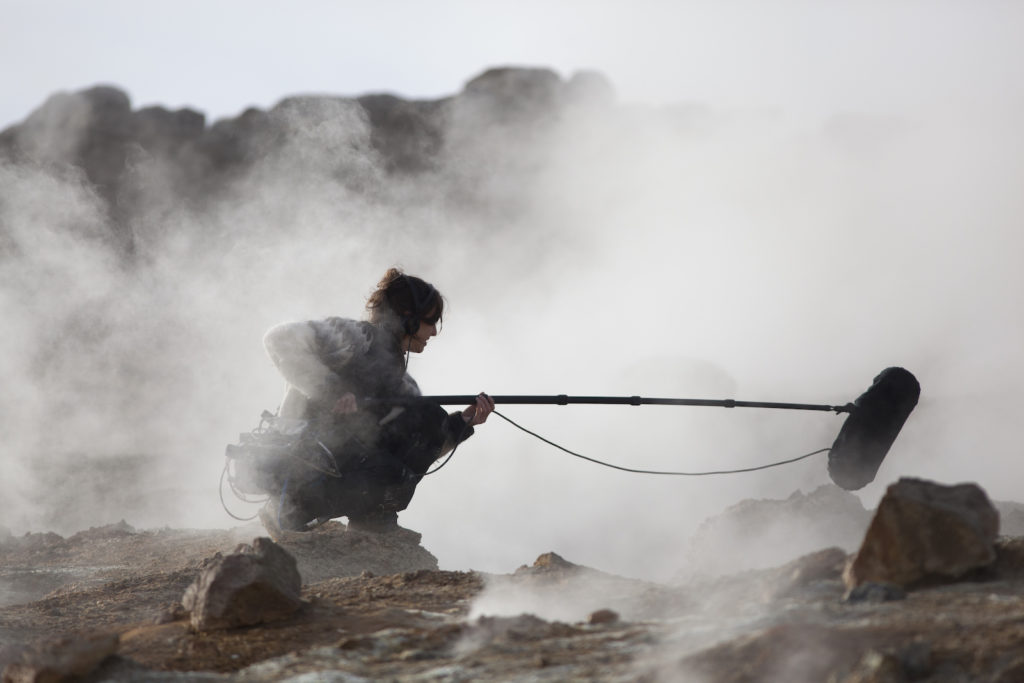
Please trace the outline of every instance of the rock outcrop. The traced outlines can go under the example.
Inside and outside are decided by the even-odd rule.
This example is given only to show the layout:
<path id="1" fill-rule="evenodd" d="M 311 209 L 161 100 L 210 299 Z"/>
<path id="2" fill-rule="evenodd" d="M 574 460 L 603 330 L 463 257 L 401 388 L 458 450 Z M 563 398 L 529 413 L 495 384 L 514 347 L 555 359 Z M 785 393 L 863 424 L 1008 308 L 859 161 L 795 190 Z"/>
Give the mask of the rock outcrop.
<path id="1" fill-rule="evenodd" d="M 585 71 L 565 80 L 551 70 L 539 68 L 495 68 L 473 77 L 459 94 L 434 100 L 407 100 L 391 94 L 376 93 L 359 96 L 290 96 L 268 110 L 254 108 L 208 125 L 205 115 L 195 110 L 152 107 L 133 110 L 128 94 L 115 86 L 101 85 L 77 92 L 55 94 L 21 123 L 0 132 L 0 163 L 46 168 L 53 173 L 80 176 L 105 204 L 116 234 L 109 237 L 130 255 L 136 247 L 137 236 L 130 227 L 155 206 L 177 205 L 199 209 L 230 193 L 241 178 L 260 167 L 293 174 L 309 168 L 357 192 L 368 193 L 367 179 L 377 172 L 402 177 L 432 172 L 451 159 L 476 167 L 490 159 L 496 139 L 514 150 L 517 138 L 542 131 L 545 123 L 556 121 L 566 108 L 578 106 L 605 107 L 614 101 L 613 89 L 603 75 Z M 362 166 L 345 165 L 344 158 L 360 157 Z"/>
<path id="2" fill-rule="evenodd" d="M 870 582 L 908 587 L 925 581 L 957 579 L 972 571 L 992 564 L 996 559 L 995 543 L 999 525 L 999 516 L 983 490 L 975 484 L 948 486 L 918 479 L 903 478 L 888 488 L 875 513 L 862 544 L 843 576 L 849 588 Z"/>

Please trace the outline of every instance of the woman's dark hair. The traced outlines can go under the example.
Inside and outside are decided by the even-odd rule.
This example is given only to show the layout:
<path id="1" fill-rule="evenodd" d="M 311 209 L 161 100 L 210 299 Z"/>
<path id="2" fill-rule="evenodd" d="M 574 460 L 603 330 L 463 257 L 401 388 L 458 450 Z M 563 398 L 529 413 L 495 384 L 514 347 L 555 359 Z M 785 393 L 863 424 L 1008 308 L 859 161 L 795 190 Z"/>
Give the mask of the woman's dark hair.
<path id="1" fill-rule="evenodd" d="M 408 335 L 414 334 L 421 320 L 430 324 L 437 324 L 442 320 L 444 304 L 444 299 L 434 286 L 418 277 L 407 275 L 397 268 L 392 267 L 386 272 L 367 301 L 366 307 L 373 322 L 380 321 L 384 313 L 389 312 L 400 318 L 403 330 Z"/>

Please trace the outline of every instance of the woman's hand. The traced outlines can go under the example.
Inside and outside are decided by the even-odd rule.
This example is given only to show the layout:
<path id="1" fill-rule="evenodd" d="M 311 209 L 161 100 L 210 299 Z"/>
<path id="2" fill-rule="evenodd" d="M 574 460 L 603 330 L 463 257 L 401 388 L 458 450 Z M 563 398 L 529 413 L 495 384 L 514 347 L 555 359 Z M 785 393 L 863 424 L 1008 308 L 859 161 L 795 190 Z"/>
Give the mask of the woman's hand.
<path id="1" fill-rule="evenodd" d="M 484 423 L 495 407 L 494 401 L 485 393 L 481 393 L 477 396 L 475 404 L 468 407 L 462 411 L 462 416 L 468 425 L 474 426 Z"/>
<path id="2" fill-rule="evenodd" d="M 341 415 L 353 413 L 358 411 L 358 408 L 355 395 L 350 392 L 341 396 L 336 402 L 332 408 L 332 412 L 337 415 Z"/>

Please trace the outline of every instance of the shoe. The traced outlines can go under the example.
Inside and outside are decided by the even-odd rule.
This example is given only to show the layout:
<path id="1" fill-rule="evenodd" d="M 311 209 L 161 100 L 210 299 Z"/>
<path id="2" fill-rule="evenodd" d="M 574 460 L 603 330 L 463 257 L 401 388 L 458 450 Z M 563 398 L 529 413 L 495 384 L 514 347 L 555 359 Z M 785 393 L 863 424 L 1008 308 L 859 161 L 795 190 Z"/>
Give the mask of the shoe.
<path id="1" fill-rule="evenodd" d="M 289 497 L 271 496 L 257 514 L 271 538 L 276 541 L 281 536 L 289 532 L 306 532 L 329 520 L 325 518 L 311 518 L 309 514 Z"/>

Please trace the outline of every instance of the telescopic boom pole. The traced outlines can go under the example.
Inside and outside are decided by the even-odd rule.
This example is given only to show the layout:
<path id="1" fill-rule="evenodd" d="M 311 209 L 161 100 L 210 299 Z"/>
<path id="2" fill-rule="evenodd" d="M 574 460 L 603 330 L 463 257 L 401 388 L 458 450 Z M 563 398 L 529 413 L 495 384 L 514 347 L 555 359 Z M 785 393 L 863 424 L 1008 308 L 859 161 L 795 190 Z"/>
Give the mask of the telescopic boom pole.
<path id="1" fill-rule="evenodd" d="M 630 405 L 644 405 L 702 406 L 732 408 L 742 407 L 755 408 L 767 408 L 847 413 L 853 410 L 853 403 L 840 406 L 813 404 L 741 401 L 732 399 L 718 400 L 675 398 L 652 398 L 637 396 L 573 396 L 562 394 L 558 395 L 495 395 L 491 397 L 496 404 L 564 405 L 575 404 Z M 476 399 L 477 395 L 436 395 L 405 399 L 385 399 L 392 403 L 427 401 L 443 405 L 464 405 L 473 403 Z"/>
<path id="2" fill-rule="evenodd" d="M 650 398 L 631 396 L 507 395 L 491 396 L 496 404 L 567 405 L 571 404 L 652 405 L 764 408 L 850 413 L 829 451 L 829 475 L 838 486 L 847 490 L 856 490 L 873 481 L 882 462 L 919 399 L 920 385 L 912 373 L 901 367 L 887 367 L 875 377 L 871 386 L 853 402 L 841 406 L 810 404 L 676 398 Z M 411 406 L 420 400 L 443 405 L 467 405 L 476 402 L 477 395 L 439 395 L 433 396 L 365 400 Z"/>

